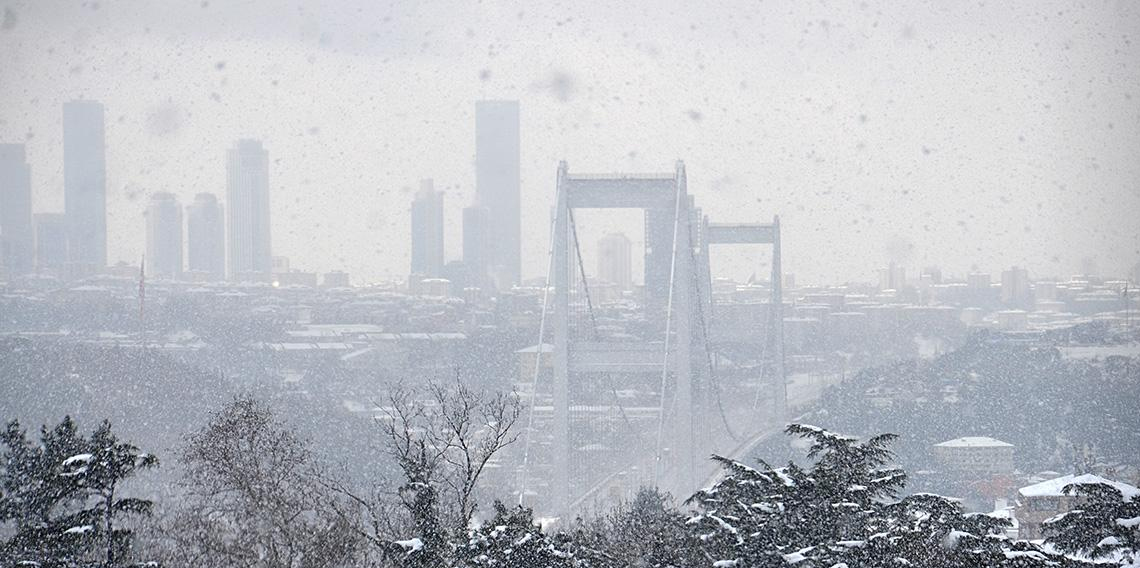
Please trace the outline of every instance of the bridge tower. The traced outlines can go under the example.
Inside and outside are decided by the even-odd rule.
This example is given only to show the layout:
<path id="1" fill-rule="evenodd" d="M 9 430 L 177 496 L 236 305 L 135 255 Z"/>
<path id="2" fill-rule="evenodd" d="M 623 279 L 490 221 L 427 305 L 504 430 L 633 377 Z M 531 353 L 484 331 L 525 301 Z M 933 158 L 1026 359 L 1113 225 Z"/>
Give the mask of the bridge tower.
<path id="1" fill-rule="evenodd" d="M 708 247 L 719 244 L 769 244 L 773 246 L 771 314 L 767 336 L 772 343 L 776 389 L 772 413 L 782 422 L 786 411 L 782 342 L 782 298 L 778 218 L 771 224 L 710 225 L 688 193 L 685 166 L 679 160 L 671 174 L 625 175 L 570 174 L 566 162 L 559 163 L 551 248 L 553 364 L 550 498 L 551 513 L 568 520 L 574 509 L 575 470 L 582 471 L 581 459 L 575 459 L 575 442 L 572 411 L 576 410 L 575 389 L 598 377 L 638 377 L 645 385 L 650 379 L 657 394 L 655 435 L 643 440 L 643 452 L 624 457 L 653 476 L 645 481 L 682 498 L 696 489 L 705 475 L 706 457 L 717 449 L 719 421 L 711 406 L 712 396 L 720 396 L 715 380 L 707 327 L 712 306 Z M 574 212 L 580 209 L 640 209 L 644 215 L 644 330 L 636 340 L 611 341 L 580 331 L 585 322 L 593 325 L 593 309 L 575 227 Z"/>

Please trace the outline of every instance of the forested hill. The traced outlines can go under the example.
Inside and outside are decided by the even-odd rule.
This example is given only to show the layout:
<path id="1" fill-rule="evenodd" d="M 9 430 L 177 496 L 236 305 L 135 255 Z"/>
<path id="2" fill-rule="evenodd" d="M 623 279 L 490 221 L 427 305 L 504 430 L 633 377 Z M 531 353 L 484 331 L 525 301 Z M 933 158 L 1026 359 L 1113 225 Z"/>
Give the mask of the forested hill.
<path id="1" fill-rule="evenodd" d="M 105 419 L 110 420 L 121 435 L 152 451 L 167 452 L 181 443 L 183 435 L 206 419 L 209 411 L 217 408 L 233 395 L 227 382 L 220 375 L 193 368 L 158 352 L 90 346 L 73 343 L 54 343 L 14 339 L 0 340 L 0 381 L 5 396 L 0 397 L 0 414 L 5 420 L 18 419 L 25 428 L 35 432 L 43 424 L 55 424 L 65 415 L 70 415 L 84 425 L 94 425 Z"/>
<path id="2" fill-rule="evenodd" d="M 1015 464 L 1025 472 L 1048 470 L 1068 471 L 1073 468 L 1074 448 L 1089 448 L 1098 461 L 1134 464 L 1140 451 L 1140 358 L 1115 356 L 1099 360 L 1068 359 L 1056 348 L 1024 345 L 983 333 L 970 338 L 960 349 L 931 360 L 910 360 L 863 370 L 850 380 L 828 391 L 808 419 L 851 434 L 894 432 L 901 434 L 895 448 L 903 465 L 916 470 L 931 467 L 931 445 L 963 436 L 989 436 L 1016 445 Z"/>

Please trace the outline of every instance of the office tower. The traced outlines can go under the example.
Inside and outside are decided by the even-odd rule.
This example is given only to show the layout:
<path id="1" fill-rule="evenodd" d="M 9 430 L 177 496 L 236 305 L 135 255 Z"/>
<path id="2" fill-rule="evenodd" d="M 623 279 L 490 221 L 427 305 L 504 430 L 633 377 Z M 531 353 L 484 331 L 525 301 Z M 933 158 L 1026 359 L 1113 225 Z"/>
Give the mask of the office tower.
<path id="1" fill-rule="evenodd" d="M 259 279 L 267 278 L 271 274 L 272 260 L 270 233 L 270 213 L 267 152 L 257 140 L 244 139 L 238 141 L 234 148 L 228 151 L 227 170 L 227 203 L 228 251 L 229 277 L 234 280 Z"/>
<path id="2" fill-rule="evenodd" d="M 500 285 L 508 286 L 519 283 L 521 266 L 520 227 L 520 137 L 519 106 L 517 101 L 477 101 L 476 106 L 476 205 L 487 209 L 488 218 L 487 252 L 486 265 Z"/>
<path id="3" fill-rule="evenodd" d="M 420 188 L 413 201 L 411 211 L 412 240 L 411 263 L 411 273 L 434 278 L 440 277 L 442 273 L 444 250 L 443 201 L 442 192 L 434 191 L 432 179 L 421 180 Z"/>
<path id="4" fill-rule="evenodd" d="M 886 268 L 880 268 L 878 271 L 880 289 L 886 289 L 901 290 L 906 284 L 905 267 L 899 266 L 892 261 Z"/>
<path id="5" fill-rule="evenodd" d="M 64 180 L 65 206 L 68 228 L 68 247 L 69 261 L 74 264 L 78 273 L 83 274 L 104 270 L 107 266 L 106 243 L 106 183 L 104 121 L 104 108 L 102 104 L 92 101 L 72 101 L 63 104 Z"/>
<path id="6" fill-rule="evenodd" d="M 210 193 L 197 193 L 193 203 L 187 206 L 187 236 L 188 270 L 205 275 L 208 280 L 222 280 L 225 275 L 225 243 L 224 212 L 215 195 Z"/>
<path id="7" fill-rule="evenodd" d="M 991 286 L 991 279 L 990 274 L 986 273 L 975 272 L 967 275 L 967 284 L 968 288 L 981 290 L 984 289 L 989 289 Z"/>
<path id="8" fill-rule="evenodd" d="M 598 243 L 597 270 L 597 278 L 603 282 L 616 284 L 621 291 L 632 290 L 631 241 L 622 233 L 611 233 L 600 239 Z"/>
<path id="9" fill-rule="evenodd" d="M 34 239 L 32 219 L 30 168 L 26 161 L 25 147 L 21 144 L 0 144 L 0 268 L 11 277 L 31 273 L 33 266 Z"/>
<path id="10" fill-rule="evenodd" d="M 1001 301 L 1009 307 L 1028 309 L 1032 308 L 1033 303 L 1027 269 L 1014 266 L 1002 272 L 1001 281 Z"/>
<path id="11" fill-rule="evenodd" d="M 173 194 L 165 192 L 155 192 L 151 197 L 145 213 L 146 221 L 146 268 L 149 276 L 158 279 L 177 279 L 181 277 L 182 269 L 182 209 L 177 199 Z"/>
<path id="12" fill-rule="evenodd" d="M 924 276 L 928 276 L 931 283 L 936 284 L 942 284 L 942 272 L 940 268 L 936 266 L 928 266 L 923 269 L 921 274 Z"/>
<path id="13" fill-rule="evenodd" d="M 34 216 L 35 224 L 35 245 L 36 267 L 38 272 L 53 272 L 60 275 L 64 266 L 68 261 L 68 227 L 65 213 L 41 213 Z"/>
<path id="14" fill-rule="evenodd" d="M 490 284 L 488 257 L 490 253 L 489 232 L 489 213 L 486 207 L 472 206 L 463 209 L 463 262 L 468 272 L 469 280 L 468 284 L 473 287 L 481 288 Z"/>

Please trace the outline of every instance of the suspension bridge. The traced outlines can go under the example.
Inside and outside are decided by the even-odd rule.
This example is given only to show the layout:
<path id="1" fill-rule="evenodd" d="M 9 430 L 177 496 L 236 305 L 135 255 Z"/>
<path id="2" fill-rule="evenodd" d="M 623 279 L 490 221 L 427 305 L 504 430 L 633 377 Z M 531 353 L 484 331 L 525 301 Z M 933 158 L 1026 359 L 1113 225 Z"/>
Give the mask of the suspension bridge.
<path id="1" fill-rule="evenodd" d="M 709 453 L 729 453 L 786 421 L 787 408 L 782 321 L 783 301 L 779 221 L 744 223 L 711 223 L 688 192 L 684 163 L 678 161 L 672 174 L 606 175 L 571 173 L 565 161 L 559 164 L 548 255 L 548 274 L 539 327 L 538 346 L 519 493 L 520 502 L 530 495 L 538 511 L 569 520 L 611 486 L 648 485 L 679 496 L 689 496 L 708 477 Z M 607 312 L 592 295 L 583 262 L 575 210 L 636 209 L 644 214 L 644 290 L 639 313 L 624 320 L 635 332 L 610 337 L 598 324 Z M 713 296 L 710 250 L 722 245 L 758 245 L 769 248 L 771 273 L 767 302 L 744 307 L 718 305 Z M 553 372 L 541 384 L 542 346 L 550 344 Z M 732 333 L 718 328 L 718 319 L 747 320 Z"/>

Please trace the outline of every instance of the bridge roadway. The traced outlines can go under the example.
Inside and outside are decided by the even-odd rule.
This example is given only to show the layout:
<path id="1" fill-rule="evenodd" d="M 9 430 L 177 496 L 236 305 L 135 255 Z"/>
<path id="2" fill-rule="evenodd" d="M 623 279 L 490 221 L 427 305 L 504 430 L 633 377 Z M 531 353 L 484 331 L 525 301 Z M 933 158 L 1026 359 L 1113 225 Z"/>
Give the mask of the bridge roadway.
<path id="1" fill-rule="evenodd" d="M 825 375 L 802 373 L 788 376 L 787 395 L 789 413 L 795 415 L 820 398 L 825 388 L 841 381 L 842 375 L 838 373 Z M 605 505 L 604 500 L 613 493 L 625 494 L 629 488 L 627 484 L 629 469 L 610 474 L 571 503 L 571 511 L 577 514 L 598 504 Z M 784 425 L 770 423 L 761 425 L 745 440 L 741 442 L 724 456 L 736 460 L 746 460 L 755 448 L 774 435 L 782 435 Z M 701 486 L 692 488 L 693 492 L 702 487 L 707 487 L 718 481 L 722 471 L 710 461 Z M 689 496 L 673 496 L 681 502 Z"/>

